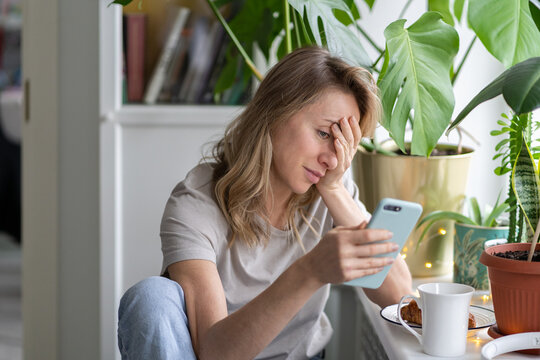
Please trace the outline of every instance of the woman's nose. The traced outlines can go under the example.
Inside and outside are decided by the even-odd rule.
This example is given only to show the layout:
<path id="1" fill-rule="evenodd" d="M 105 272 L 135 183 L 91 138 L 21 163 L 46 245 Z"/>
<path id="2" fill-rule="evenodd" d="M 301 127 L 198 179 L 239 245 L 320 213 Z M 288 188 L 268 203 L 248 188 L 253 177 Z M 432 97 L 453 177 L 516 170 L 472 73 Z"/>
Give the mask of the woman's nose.
<path id="1" fill-rule="evenodd" d="M 319 156 L 319 163 L 323 165 L 327 170 L 332 170 L 336 168 L 338 164 L 337 156 L 334 148 L 333 143 L 330 143 L 331 147 L 327 147 L 322 150 Z"/>

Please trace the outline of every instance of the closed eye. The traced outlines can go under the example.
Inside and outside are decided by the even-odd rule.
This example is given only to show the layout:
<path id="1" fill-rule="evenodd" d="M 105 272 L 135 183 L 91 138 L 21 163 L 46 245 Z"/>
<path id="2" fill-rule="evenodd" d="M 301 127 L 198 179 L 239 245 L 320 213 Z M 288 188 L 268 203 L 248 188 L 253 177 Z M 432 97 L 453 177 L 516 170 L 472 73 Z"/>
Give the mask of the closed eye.
<path id="1" fill-rule="evenodd" d="M 326 132 L 319 130 L 318 131 L 319 136 L 323 139 L 328 139 L 330 138 L 330 134 Z"/>

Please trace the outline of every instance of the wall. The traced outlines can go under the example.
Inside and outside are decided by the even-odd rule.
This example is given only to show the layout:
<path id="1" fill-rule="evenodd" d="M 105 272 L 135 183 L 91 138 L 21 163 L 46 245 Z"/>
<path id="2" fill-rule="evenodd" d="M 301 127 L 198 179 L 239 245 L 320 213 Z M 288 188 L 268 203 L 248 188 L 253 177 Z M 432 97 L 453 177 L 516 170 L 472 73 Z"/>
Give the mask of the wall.
<path id="1" fill-rule="evenodd" d="M 30 115 L 23 128 L 23 296 L 24 356 L 28 359 L 99 359 L 100 340 L 99 335 L 99 170 L 98 154 L 99 144 L 99 82 L 98 3 L 81 0 L 59 0 L 46 2 L 26 0 L 24 4 L 23 48 L 23 77 L 29 80 L 29 103 Z"/>

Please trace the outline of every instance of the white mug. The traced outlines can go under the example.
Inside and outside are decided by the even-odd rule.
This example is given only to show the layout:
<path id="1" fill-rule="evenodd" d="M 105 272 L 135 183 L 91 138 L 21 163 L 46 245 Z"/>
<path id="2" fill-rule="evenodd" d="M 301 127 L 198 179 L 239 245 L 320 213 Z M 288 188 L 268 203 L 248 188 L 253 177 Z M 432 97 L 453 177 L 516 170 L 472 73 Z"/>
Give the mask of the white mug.
<path id="1" fill-rule="evenodd" d="M 426 283 L 418 287 L 420 297 L 409 295 L 402 297 L 397 310 L 397 316 L 402 325 L 418 339 L 425 353 L 434 356 L 448 357 L 461 356 L 465 354 L 468 328 L 469 307 L 474 291 L 473 287 L 466 285 L 454 283 Z M 422 312 L 422 336 L 413 330 L 401 317 L 401 310 L 406 299 L 415 299 Z"/>

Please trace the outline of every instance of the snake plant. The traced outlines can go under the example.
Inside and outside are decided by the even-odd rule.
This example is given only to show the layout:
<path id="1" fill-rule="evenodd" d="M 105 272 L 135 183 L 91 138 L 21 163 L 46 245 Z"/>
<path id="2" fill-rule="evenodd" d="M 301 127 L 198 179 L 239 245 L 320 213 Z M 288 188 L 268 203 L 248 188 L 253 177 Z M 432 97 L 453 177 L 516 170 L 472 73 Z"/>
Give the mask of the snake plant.
<path id="1" fill-rule="evenodd" d="M 507 134 L 508 137 L 499 143 L 496 148 L 499 153 L 495 157 L 502 157 L 502 166 L 496 169 L 496 173 L 501 174 L 511 171 L 509 191 L 510 220 L 509 242 L 519 242 L 523 239 L 531 242 L 531 250 L 528 255 L 530 260 L 537 242 L 540 231 L 540 185 L 538 168 L 536 160 L 539 156 L 540 148 L 532 146 L 534 142 L 532 138 L 533 130 L 538 128 L 538 123 L 533 121 L 531 112 L 540 107 L 540 57 L 535 57 L 512 66 L 488 85 L 464 108 L 451 125 L 448 131 L 457 126 L 467 115 L 470 111 L 480 104 L 501 94 L 514 113 L 512 117 L 504 116 L 510 122 L 500 121 L 501 130 L 492 132 L 493 135 Z"/>

